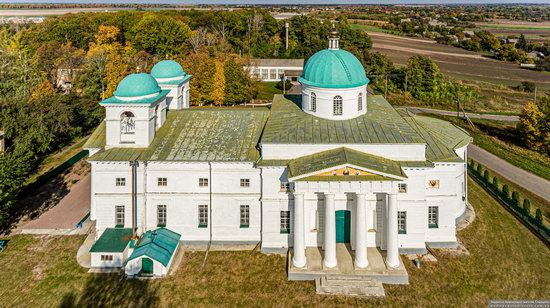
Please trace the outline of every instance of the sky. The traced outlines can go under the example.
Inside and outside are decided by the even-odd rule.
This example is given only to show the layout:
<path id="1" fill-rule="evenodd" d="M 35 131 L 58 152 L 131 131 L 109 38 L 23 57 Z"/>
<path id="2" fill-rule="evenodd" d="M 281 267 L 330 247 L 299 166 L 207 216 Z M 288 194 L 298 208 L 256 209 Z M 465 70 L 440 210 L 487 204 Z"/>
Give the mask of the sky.
<path id="1" fill-rule="evenodd" d="M 95 0 L 91 1 L 87 0 L 0 0 L 0 3 L 84 3 L 88 4 L 95 3 L 149 3 L 188 4 L 336 4 L 424 4 L 476 4 L 499 3 L 521 3 L 544 4 L 550 4 L 550 0 L 156 0 Z"/>

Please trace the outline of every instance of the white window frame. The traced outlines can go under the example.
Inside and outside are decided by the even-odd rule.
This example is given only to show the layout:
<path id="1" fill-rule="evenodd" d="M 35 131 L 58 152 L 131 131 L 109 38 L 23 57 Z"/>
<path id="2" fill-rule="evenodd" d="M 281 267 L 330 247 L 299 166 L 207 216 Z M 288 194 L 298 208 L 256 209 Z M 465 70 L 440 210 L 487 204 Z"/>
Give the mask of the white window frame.
<path id="1" fill-rule="evenodd" d="M 290 232 L 290 211 L 280 211 L 280 234 L 289 234 Z"/>
<path id="2" fill-rule="evenodd" d="M 198 226 L 201 227 L 208 227 L 208 214 L 209 216 L 208 209 L 208 205 L 204 204 L 200 204 L 199 206 L 198 204 Z"/>
<path id="3" fill-rule="evenodd" d="M 100 256 L 101 261 L 108 262 L 112 262 L 114 258 L 113 259 L 113 255 L 101 255 L 101 258 Z"/>
<path id="4" fill-rule="evenodd" d="M 209 183 L 209 182 L 208 178 L 199 178 L 199 187 L 208 187 Z"/>
<path id="5" fill-rule="evenodd" d="M 312 112 L 316 112 L 316 94 L 313 92 L 311 92 L 310 97 L 311 95 L 310 100 L 310 111 Z"/>
<path id="6" fill-rule="evenodd" d="M 240 181 L 240 187 L 245 188 L 251 187 L 250 186 L 250 179 L 248 178 L 241 178 Z"/>
<path id="7" fill-rule="evenodd" d="M 157 178 L 157 185 L 160 186 L 166 187 L 167 185 L 167 178 L 165 177 L 161 177 Z"/>
<path id="8" fill-rule="evenodd" d="M 157 226 L 161 226 L 165 227 L 167 223 L 167 205 L 163 204 L 159 204 L 158 206 L 157 204 Z"/>
<path id="9" fill-rule="evenodd" d="M 122 187 L 126 186 L 126 178 L 122 177 L 118 177 L 115 179 L 115 183 L 116 187 Z"/>
<path id="10" fill-rule="evenodd" d="M 344 115 L 343 114 L 343 98 L 339 95 L 338 95 L 333 98 L 333 115 L 338 116 Z"/>
<path id="11" fill-rule="evenodd" d="M 429 206 L 428 209 L 428 228 L 433 229 L 434 229 L 439 227 L 439 206 Z"/>
<path id="12" fill-rule="evenodd" d="M 126 226 L 125 225 L 125 206 L 123 205 L 116 205 L 115 208 L 115 226 L 120 227 Z"/>
<path id="13" fill-rule="evenodd" d="M 248 228 L 250 224 L 250 206 L 248 205 L 240 205 L 240 227 L 243 228 Z"/>
<path id="14" fill-rule="evenodd" d="M 407 218 L 406 211 L 399 211 L 397 212 L 398 230 L 398 234 L 406 234 L 407 232 Z"/>
<path id="15" fill-rule="evenodd" d="M 405 183 L 398 183 L 398 192 L 401 193 L 407 193 L 407 184 Z"/>

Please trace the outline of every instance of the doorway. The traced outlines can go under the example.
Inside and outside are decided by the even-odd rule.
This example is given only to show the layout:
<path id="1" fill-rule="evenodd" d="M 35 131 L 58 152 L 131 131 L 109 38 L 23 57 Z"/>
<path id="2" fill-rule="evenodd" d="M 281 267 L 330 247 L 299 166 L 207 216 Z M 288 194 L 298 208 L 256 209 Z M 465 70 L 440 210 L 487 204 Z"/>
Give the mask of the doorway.
<path id="1" fill-rule="evenodd" d="M 350 243 L 351 216 L 350 211 L 346 210 L 340 210 L 335 212 L 336 222 L 336 243 Z"/>

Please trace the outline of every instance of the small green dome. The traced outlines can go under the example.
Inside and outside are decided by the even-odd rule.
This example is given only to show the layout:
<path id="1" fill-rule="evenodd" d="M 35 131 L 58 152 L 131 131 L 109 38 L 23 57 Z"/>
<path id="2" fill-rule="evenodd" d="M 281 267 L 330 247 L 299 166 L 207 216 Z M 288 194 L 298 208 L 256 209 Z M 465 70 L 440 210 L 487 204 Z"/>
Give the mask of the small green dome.
<path id="1" fill-rule="evenodd" d="M 159 93 L 161 90 L 157 82 L 151 75 L 144 73 L 138 73 L 134 74 L 131 74 L 125 77 L 118 85 L 114 95 L 120 97 L 137 97 L 144 96 L 152 94 Z"/>
<path id="2" fill-rule="evenodd" d="M 159 62 L 153 67 L 151 71 L 151 75 L 155 78 L 169 78 L 182 77 L 186 74 L 181 65 L 175 61 L 171 60 L 164 60 Z"/>
<path id="3" fill-rule="evenodd" d="M 340 49 L 325 49 L 316 53 L 309 59 L 305 65 L 302 75 L 299 79 L 300 82 L 312 86 L 324 88 L 350 88 L 362 86 L 368 84 L 369 80 L 366 75 L 364 68 L 358 59 L 350 52 Z"/>

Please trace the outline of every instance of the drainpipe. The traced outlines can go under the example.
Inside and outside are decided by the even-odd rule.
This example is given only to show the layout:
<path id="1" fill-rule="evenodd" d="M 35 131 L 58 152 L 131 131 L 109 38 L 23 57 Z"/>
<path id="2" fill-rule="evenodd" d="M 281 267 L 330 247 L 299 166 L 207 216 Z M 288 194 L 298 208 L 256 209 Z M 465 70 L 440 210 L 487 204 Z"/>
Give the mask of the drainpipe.
<path id="1" fill-rule="evenodd" d="M 148 161 L 143 161 L 144 167 L 144 172 L 143 199 L 144 197 L 143 206 L 144 204 L 143 211 L 143 220 L 142 233 L 146 232 L 147 226 L 147 171 Z"/>
<path id="2" fill-rule="evenodd" d="M 212 199 L 212 184 L 213 186 L 212 179 L 212 166 L 211 162 L 208 162 L 209 168 L 209 216 L 209 243 L 208 247 L 209 249 L 212 241 L 213 234 L 212 227 L 213 229 L 212 222 L 212 206 L 213 208 Z"/>
<path id="3" fill-rule="evenodd" d="M 135 165 L 135 161 L 130 161 L 131 171 L 131 207 L 132 227 L 132 238 L 136 239 L 135 238 L 135 200 L 134 198 L 135 194 L 135 180 L 134 175 Z"/>

